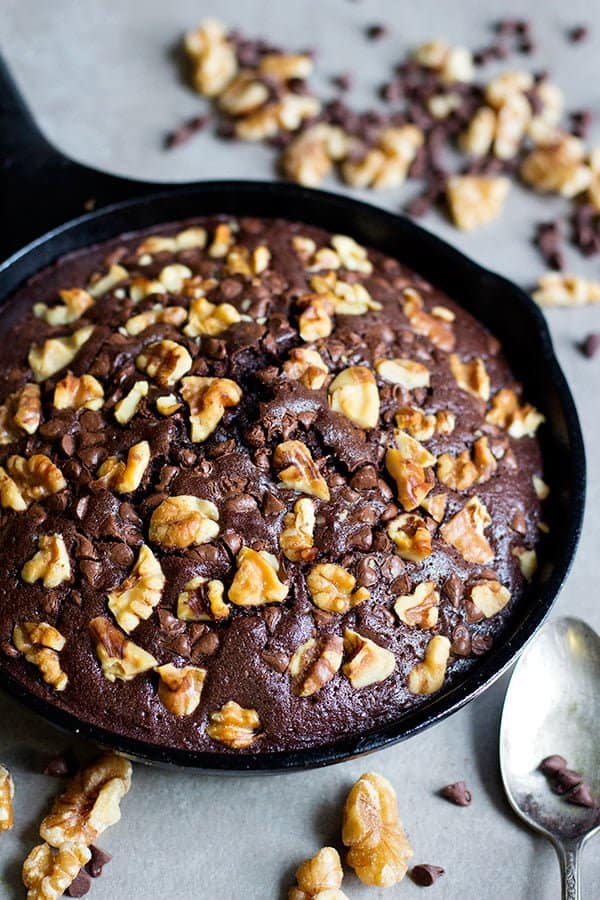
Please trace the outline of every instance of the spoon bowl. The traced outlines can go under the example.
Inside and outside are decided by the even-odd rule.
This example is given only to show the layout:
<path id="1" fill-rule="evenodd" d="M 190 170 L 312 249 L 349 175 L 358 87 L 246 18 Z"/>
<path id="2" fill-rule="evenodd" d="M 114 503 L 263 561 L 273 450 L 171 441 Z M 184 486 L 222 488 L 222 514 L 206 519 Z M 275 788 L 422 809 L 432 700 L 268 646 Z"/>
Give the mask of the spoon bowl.
<path id="1" fill-rule="evenodd" d="M 573 900 L 579 896 L 578 857 L 583 844 L 600 829 L 600 658 L 600 637 L 586 623 L 574 618 L 560 618 L 547 624 L 522 656 L 513 673 L 505 699 L 500 734 L 500 766 L 506 794 L 513 809 L 531 827 L 548 837 L 557 849 L 563 872 L 563 897 Z M 551 791 L 547 779 L 538 768 L 542 759 L 555 754 L 564 757 L 570 769 L 582 773 L 596 801 L 594 809 L 573 805 Z"/>

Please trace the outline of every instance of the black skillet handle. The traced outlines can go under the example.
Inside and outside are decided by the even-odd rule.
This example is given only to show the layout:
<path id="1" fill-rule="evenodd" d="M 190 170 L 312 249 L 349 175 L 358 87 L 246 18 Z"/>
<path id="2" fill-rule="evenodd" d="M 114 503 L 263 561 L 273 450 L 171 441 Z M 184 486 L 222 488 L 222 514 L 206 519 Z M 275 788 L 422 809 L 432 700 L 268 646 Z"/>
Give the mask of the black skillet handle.
<path id="1" fill-rule="evenodd" d="M 152 185 L 111 175 L 73 161 L 58 151 L 40 132 L 3 59 L 0 56 L 0 223 L 0 259 L 57 225 L 83 214 L 87 210 L 142 194 Z"/>

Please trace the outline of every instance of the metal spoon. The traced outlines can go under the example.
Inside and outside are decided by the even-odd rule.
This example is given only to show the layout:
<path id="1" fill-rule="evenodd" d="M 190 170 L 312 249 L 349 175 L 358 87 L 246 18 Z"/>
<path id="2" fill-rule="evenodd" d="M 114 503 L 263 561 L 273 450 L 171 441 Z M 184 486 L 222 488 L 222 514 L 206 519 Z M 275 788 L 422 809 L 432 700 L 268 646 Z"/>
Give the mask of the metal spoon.
<path id="1" fill-rule="evenodd" d="M 560 618 L 547 624 L 522 656 L 513 673 L 505 699 L 500 732 L 500 766 L 505 790 L 512 808 L 530 826 L 551 840 L 559 856 L 563 882 L 563 900 L 576 900 L 580 897 L 579 858 L 584 845 L 600 828 L 600 669 L 600 638 L 586 623 L 574 618 Z M 592 809 L 571 805 L 551 791 L 547 779 L 538 769 L 541 759 L 557 753 L 566 759 L 569 767 L 583 774 L 598 804 Z"/>

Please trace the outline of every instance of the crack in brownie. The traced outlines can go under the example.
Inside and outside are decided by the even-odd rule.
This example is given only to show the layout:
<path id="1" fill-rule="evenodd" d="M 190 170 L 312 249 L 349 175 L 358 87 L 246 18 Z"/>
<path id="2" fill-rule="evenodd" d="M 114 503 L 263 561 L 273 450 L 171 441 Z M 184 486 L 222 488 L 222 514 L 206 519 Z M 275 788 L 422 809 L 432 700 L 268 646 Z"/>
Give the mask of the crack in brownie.
<path id="1" fill-rule="evenodd" d="M 403 265 L 348 238 L 289 221 L 214 217 L 155 229 L 73 254 L 32 279 L 3 307 L 3 357 L 0 367 L 0 501 L 1 507 L 0 664 L 29 690 L 81 718 L 120 734 L 178 748 L 236 752 L 311 747 L 386 724 L 458 676 L 492 645 L 535 572 L 541 501 L 547 493 L 535 431 L 544 418 L 525 401 L 495 339 L 461 307 Z"/>

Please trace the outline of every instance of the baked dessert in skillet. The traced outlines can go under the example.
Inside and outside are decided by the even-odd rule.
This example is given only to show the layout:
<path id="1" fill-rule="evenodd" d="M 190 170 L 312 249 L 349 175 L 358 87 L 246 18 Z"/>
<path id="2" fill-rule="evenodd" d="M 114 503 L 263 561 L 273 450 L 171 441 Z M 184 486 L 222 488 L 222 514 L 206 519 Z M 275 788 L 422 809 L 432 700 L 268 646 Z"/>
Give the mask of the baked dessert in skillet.
<path id="1" fill-rule="evenodd" d="M 32 691 L 78 717 L 121 734 L 176 748 L 243 753 L 316 746 L 382 725 L 445 686 L 491 647 L 534 574 L 544 485 L 536 431 L 544 417 L 524 399 L 495 338 L 459 305 L 401 264 L 342 236 L 288 221 L 212 217 L 129 235 L 65 258 L 20 289 L 3 310 L 0 370 L 0 500 L 1 506 L 0 665 Z"/>

